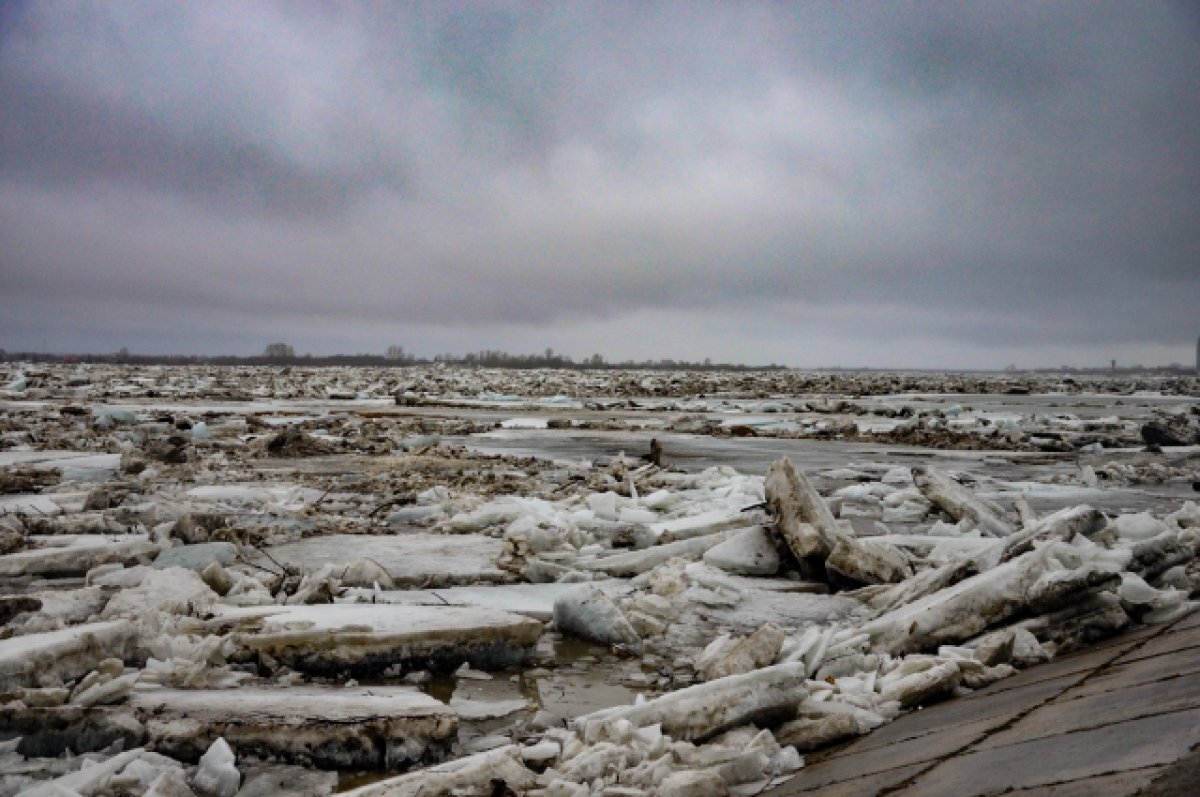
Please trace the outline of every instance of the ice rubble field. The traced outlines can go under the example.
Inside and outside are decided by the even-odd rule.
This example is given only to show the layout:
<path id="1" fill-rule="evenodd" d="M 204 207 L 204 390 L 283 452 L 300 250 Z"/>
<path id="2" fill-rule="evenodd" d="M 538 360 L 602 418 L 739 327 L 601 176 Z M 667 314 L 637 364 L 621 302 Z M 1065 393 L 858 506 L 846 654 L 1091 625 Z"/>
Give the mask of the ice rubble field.
<path id="1" fill-rule="evenodd" d="M 420 367 L 388 370 L 25 366 L 0 379 L 0 794 L 93 795 L 417 794 L 666 795 L 754 794 L 803 768 L 805 753 L 867 733 L 904 712 L 969 691 L 1136 625 L 1167 622 L 1191 610 L 1200 588 L 1200 508 L 1190 497 L 1200 477 L 1197 380 L 1071 380 L 1010 376 L 494 371 Z M 588 455 L 584 434 L 612 433 L 629 454 Z M 525 451 L 521 456 L 480 453 L 500 436 Z M 738 472 L 719 458 L 761 456 L 763 468 Z M 820 446 L 824 464 L 807 468 L 809 446 Z M 664 456 L 645 455 L 652 433 L 662 441 Z M 789 443 L 783 451 L 760 447 L 759 437 Z"/>

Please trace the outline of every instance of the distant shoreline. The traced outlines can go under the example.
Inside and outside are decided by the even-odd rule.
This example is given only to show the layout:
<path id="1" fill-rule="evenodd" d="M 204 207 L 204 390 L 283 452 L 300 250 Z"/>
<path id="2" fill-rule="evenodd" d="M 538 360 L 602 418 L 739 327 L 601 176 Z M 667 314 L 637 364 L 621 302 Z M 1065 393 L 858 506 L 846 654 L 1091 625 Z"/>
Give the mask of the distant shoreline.
<path id="1" fill-rule="evenodd" d="M 1067 366 L 1032 368 L 909 368 L 828 366 L 816 367 L 798 367 L 775 364 L 756 364 L 693 362 L 664 359 L 657 360 L 610 362 L 587 359 L 577 362 L 566 356 L 556 355 L 549 358 L 539 355 L 459 356 L 447 355 L 431 358 L 408 357 L 399 359 L 367 354 L 304 355 L 287 357 L 220 355 L 160 355 L 125 353 L 105 354 L 70 354 L 35 352 L 7 352 L 0 350 L 0 362 L 17 363 L 187 366 L 290 367 L 311 368 L 344 367 L 404 368 L 442 365 L 467 368 L 492 368 L 518 370 L 546 369 L 580 371 L 640 370 L 665 371 L 727 371 L 750 372 L 785 371 L 869 373 L 940 373 L 1017 375 L 1038 374 L 1187 377 L 1196 375 L 1195 369 L 1176 364 L 1162 366 L 1098 367 Z"/>

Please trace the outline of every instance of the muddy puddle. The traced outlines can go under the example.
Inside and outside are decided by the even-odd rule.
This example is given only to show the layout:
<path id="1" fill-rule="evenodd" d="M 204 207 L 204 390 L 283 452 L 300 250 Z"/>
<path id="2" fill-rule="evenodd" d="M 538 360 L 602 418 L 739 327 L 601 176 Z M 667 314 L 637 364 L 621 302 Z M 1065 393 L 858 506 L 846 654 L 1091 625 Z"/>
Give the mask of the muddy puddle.
<path id="1" fill-rule="evenodd" d="M 472 751 L 501 743 L 501 736 L 513 740 L 533 739 L 544 726 L 563 726 L 567 719 L 600 710 L 632 703 L 639 693 L 649 697 L 659 693 L 644 686 L 637 690 L 628 682 L 642 679 L 651 684 L 658 674 L 642 667 L 639 661 L 631 662 L 612 655 L 608 647 L 550 633 L 539 643 L 538 658 L 527 667 L 471 674 L 468 678 L 454 673 L 429 673 L 414 688 L 462 712 L 457 738 L 460 749 Z M 392 770 L 340 771 L 337 792 L 349 791 L 396 775 Z M 365 679 L 360 683 L 393 686 L 411 684 L 412 680 L 389 678 Z"/>

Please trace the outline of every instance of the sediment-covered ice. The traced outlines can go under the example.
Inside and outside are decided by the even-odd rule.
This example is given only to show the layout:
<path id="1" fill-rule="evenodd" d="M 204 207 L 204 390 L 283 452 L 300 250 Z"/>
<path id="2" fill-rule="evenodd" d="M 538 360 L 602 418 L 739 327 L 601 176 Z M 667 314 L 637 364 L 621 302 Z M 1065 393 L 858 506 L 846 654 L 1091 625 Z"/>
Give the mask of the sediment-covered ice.
<path id="1" fill-rule="evenodd" d="M 300 670 L 325 674 L 378 672 L 388 668 L 417 669 L 428 667 L 451 670 L 466 661 L 479 668 L 500 668 L 524 662 L 541 633 L 542 623 L 531 618 L 487 608 L 471 607 L 379 604 L 322 604 L 309 606 L 216 608 L 209 628 L 232 631 L 235 644 Z"/>
<path id="2" fill-rule="evenodd" d="M 80 625 L 58 630 L 13 637 L 0 640 L 0 691 L 24 686 L 53 685 L 85 675 L 96 661 L 112 658 L 122 659 L 129 655 L 134 638 L 134 628 L 128 621 L 115 620 Z"/>
<path id="3" fill-rule="evenodd" d="M 323 687 L 257 688 L 244 686 L 229 690 L 193 690 L 159 689 L 138 691 L 130 701 L 154 748 L 185 761 L 195 761 L 212 745 L 223 739 L 241 757 L 279 760 L 323 768 L 387 770 L 443 755 L 449 748 L 458 726 L 458 715 L 451 707 L 410 687 Z"/>

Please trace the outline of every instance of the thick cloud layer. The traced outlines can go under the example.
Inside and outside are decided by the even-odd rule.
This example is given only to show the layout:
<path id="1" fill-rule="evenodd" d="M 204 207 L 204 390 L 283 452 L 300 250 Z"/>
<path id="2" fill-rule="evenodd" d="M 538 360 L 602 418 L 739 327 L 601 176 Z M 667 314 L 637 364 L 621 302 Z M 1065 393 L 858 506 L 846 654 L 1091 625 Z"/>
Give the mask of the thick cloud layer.
<path id="1" fill-rule="evenodd" d="M 712 358 L 809 366 L 948 367 L 1190 361 L 1200 315 L 1200 17 L 1184 3 L 526 4 L 197 4 L 0 4 L 0 346 L 13 350 L 255 353 L 277 338 L 314 353 L 376 351 L 396 342 L 419 354 L 494 348 L 627 358 Z"/>

